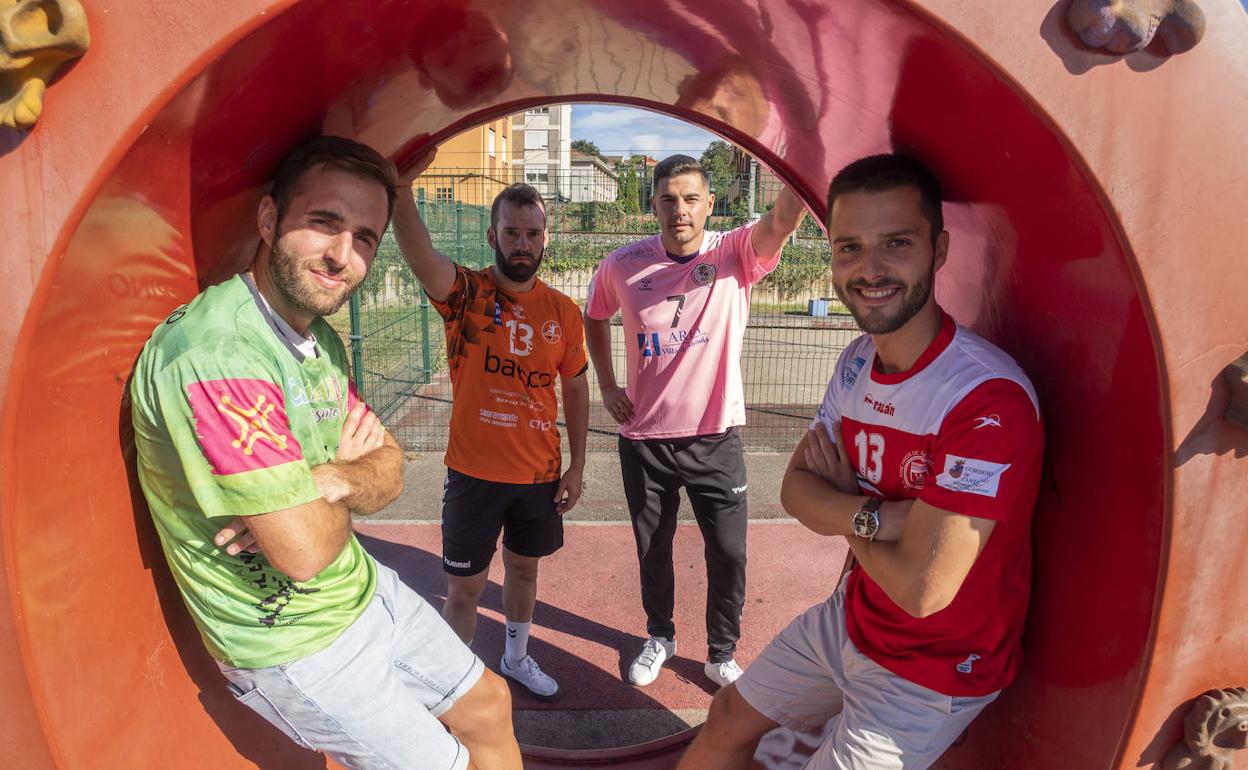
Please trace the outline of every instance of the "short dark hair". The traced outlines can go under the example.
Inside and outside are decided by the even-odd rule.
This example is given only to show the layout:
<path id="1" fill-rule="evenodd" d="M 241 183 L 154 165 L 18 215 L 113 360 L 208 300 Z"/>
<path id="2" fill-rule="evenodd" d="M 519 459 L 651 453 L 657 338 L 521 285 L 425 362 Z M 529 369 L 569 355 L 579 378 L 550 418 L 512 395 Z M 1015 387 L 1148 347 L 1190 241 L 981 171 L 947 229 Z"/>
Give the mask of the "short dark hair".
<path id="1" fill-rule="evenodd" d="M 490 228 L 495 228 L 497 224 L 498 213 L 502 203 L 506 202 L 514 206 L 536 205 L 541 209 L 545 219 L 546 209 L 545 203 L 539 191 L 533 186 L 523 183 L 515 183 L 503 189 L 495 198 L 491 206 L 490 217 Z"/>
<path id="2" fill-rule="evenodd" d="M 942 192 L 939 180 L 926 166 L 914 158 L 899 154 L 880 154 L 862 158 L 847 165 L 836 174 L 829 187 L 827 197 L 827 206 L 829 222 L 833 204 L 839 195 L 851 192 L 879 192 L 904 187 L 916 187 L 920 193 L 920 210 L 931 226 L 931 240 L 934 245 L 939 234 L 943 231 Z"/>
<path id="3" fill-rule="evenodd" d="M 341 170 L 375 181 L 386 189 L 387 197 L 387 226 L 392 215 L 398 187 L 397 172 L 392 163 L 371 147 L 342 137 L 319 136 L 291 150 L 282 160 L 274 177 L 270 193 L 275 203 L 279 223 L 287 209 L 302 176 L 311 169 L 320 165 Z"/>
<path id="4" fill-rule="evenodd" d="M 658 163 L 654 169 L 652 183 L 652 193 L 657 190 L 659 182 L 664 179 L 691 173 L 700 175 L 709 189 L 710 183 L 709 176 L 705 169 L 699 161 L 688 155 L 679 154 L 668 157 Z"/>

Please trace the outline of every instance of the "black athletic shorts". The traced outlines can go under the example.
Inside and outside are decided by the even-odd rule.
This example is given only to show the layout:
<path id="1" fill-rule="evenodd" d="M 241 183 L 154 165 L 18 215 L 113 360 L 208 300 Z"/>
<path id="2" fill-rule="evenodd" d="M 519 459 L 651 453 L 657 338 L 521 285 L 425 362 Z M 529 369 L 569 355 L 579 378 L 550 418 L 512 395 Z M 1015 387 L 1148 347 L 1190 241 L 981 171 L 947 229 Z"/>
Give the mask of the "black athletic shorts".
<path id="1" fill-rule="evenodd" d="M 481 480 L 448 468 L 444 491 L 442 516 L 443 564 L 445 572 L 459 576 L 474 576 L 489 567 L 501 530 L 505 547 L 520 556 L 539 557 L 553 553 L 563 546 L 563 517 L 556 512 L 554 498 L 559 481 L 530 484 L 516 484 Z"/>

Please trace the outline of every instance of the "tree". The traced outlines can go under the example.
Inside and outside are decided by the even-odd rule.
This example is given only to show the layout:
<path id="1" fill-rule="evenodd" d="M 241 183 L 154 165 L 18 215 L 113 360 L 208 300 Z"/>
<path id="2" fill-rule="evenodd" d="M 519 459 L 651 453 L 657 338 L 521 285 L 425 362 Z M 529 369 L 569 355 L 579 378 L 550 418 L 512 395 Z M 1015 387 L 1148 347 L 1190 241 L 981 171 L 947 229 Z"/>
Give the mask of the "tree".
<path id="1" fill-rule="evenodd" d="M 626 214 L 640 213 L 640 182 L 637 175 L 637 165 L 631 160 L 616 164 L 617 178 L 618 182 L 617 189 L 617 199 Z"/>
<path id="2" fill-rule="evenodd" d="M 733 188 L 736 176 L 735 158 L 736 154 L 735 148 L 727 142 L 720 140 L 716 140 L 710 143 L 700 158 L 700 162 L 708 174 L 712 191 L 716 194 L 717 202 L 726 204 L 728 195 Z"/>
<path id="3" fill-rule="evenodd" d="M 592 141 L 584 139 L 576 139 L 571 142 L 571 149 L 592 156 L 596 157 L 606 162 L 606 158 L 599 149 Z"/>

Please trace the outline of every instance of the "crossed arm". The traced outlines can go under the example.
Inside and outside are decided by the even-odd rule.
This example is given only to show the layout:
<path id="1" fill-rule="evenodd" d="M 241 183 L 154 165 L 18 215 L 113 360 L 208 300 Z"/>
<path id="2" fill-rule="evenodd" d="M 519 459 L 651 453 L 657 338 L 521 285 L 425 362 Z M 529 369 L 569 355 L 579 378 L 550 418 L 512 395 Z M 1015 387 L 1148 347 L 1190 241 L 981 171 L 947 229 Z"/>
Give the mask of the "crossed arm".
<path id="1" fill-rule="evenodd" d="M 821 426 L 808 431 L 795 449 L 782 483 L 781 502 L 787 512 L 818 534 L 845 536 L 858 563 L 891 600 L 913 617 L 926 617 L 947 607 L 953 600 L 974 563 L 987 542 L 996 522 L 990 520 L 941 510 L 920 500 L 883 502 L 879 511 L 881 526 L 873 542 L 853 535 L 852 516 L 867 498 L 858 491 L 858 483 L 842 445 L 833 443 Z"/>
<path id="2" fill-rule="evenodd" d="M 263 551 L 271 564 L 297 582 L 309 581 L 335 560 L 351 536 L 351 513 L 373 513 L 393 501 L 402 490 L 402 452 L 396 441 L 382 427 L 377 417 L 361 401 L 348 413 L 335 461 L 312 467 L 311 474 L 322 496 L 308 503 L 259 515 L 235 518 L 214 536 L 214 543 L 234 555 L 244 550 Z"/>

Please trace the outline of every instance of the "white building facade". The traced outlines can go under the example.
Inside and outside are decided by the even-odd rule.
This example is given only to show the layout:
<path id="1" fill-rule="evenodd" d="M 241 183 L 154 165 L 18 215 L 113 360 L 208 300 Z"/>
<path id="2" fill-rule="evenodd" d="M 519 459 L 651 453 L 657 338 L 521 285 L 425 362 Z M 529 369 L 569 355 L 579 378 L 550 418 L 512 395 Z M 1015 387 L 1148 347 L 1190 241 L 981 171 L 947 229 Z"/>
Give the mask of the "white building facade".
<path id="1" fill-rule="evenodd" d="M 512 116 L 512 162 L 518 166 L 515 176 L 538 189 L 546 199 L 572 200 L 570 186 L 572 179 L 571 121 L 572 105 L 552 105 L 530 109 Z"/>
<path id="2" fill-rule="evenodd" d="M 600 158 L 574 150 L 571 154 L 571 164 L 570 183 L 567 191 L 571 202 L 614 202 L 618 195 L 618 182 L 616 172 Z"/>

